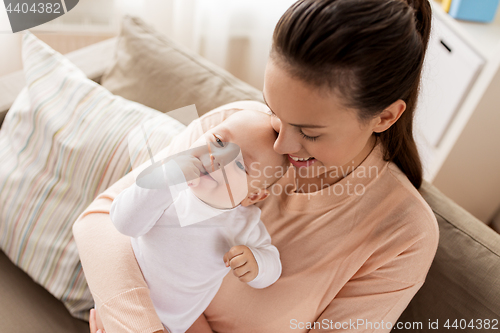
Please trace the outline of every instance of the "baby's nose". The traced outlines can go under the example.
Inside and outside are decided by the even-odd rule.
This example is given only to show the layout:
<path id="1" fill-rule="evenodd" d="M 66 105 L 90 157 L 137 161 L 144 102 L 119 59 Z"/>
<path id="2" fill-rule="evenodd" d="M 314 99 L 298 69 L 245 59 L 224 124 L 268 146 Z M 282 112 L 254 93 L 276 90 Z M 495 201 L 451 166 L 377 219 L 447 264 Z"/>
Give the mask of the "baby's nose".
<path id="1" fill-rule="evenodd" d="M 234 160 L 240 153 L 240 148 L 237 144 L 228 142 L 223 142 L 223 146 L 216 143 L 210 142 L 210 153 L 209 155 L 210 163 L 215 166 L 219 163 L 224 166 Z"/>

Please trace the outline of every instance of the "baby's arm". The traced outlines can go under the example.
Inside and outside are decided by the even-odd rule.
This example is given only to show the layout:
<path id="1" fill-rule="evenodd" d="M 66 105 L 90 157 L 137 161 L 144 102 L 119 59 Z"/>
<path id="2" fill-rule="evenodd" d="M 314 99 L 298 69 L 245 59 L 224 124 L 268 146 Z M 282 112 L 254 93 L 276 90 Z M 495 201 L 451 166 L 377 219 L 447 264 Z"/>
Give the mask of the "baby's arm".
<path id="1" fill-rule="evenodd" d="M 236 244 L 246 244 L 232 247 L 224 257 L 225 262 L 229 261 L 233 270 L 233 274 L 238 277 L 243 282 L 247 282 L 251 287 L 259 289 L 265 288 L 277 281 L 281 274 L 282 267 L 277 248 L 271 244 L 271 238 L 262 221 L 259 220 L 258 223 L 254 223 L 248 230 L 242 230 L 235 238 Z M 250 273 L 239 277 L 247 270 Z M 249 277 L 255 277 L 250 280 Z"/>
<path id="2" fill-rule="evenodd" d="M 173 199 L 168 183 L 179 183 L 177 179 L 184 179 L 182 171 L 175 161 L 172 160 L 167 163 L 160 166 L 155 170 L 156 174 L 151 173 L 148 177 L 157 185 L 163 182 L 164 186 L 155 186 L 158 187 L 163 187 L 158 189 L 146 188 L 144 179 L 143 177 L 141 187 L 135 182 L 129 187 L 120 193 L 114 200 L 110 209 L 110 218 L 118 231 L 127 236 L 138 237 L 148 232 L 155 224 L 159 219 L 165 210 L 172 204 Z"/>

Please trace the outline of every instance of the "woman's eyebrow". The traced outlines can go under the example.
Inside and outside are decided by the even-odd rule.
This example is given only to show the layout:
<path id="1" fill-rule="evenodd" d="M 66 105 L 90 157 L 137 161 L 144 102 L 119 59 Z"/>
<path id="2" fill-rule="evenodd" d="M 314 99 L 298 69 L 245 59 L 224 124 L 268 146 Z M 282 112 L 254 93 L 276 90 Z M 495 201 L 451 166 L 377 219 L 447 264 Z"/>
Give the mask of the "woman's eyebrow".
<path id="1" fill-rule="evenodd" d="M 289 124 L 292 126 L 302 128 L 324 128 L 328 126 L 321 125 L 305 124 Z M 276 115 L 274 111 L 271 108 L 267 102 L 265 98 L 264 93 L 262 93 L 263 99 L 265 103 L 271 112 L 275 115 Z"/>

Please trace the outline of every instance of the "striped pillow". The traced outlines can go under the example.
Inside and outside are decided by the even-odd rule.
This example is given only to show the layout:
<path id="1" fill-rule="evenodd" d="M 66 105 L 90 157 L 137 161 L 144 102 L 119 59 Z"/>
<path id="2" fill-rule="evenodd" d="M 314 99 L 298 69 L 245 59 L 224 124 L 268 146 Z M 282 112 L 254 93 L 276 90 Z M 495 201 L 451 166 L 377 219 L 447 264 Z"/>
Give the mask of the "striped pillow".
<path id="1" fill-rule="evenodd" d="M 23 39 L 23 62 L 27 85 L 22 91 L 9 111 L 0 132 L 0 246 L 11 260 L 56 297 L 61 300 L 75 317 L 85 319 L 93 301 L 84 277 L 72 233 L 72 224 L 95 197 L 131 170 L 127 137 L 139 123 L 157 117 L 160 112 L 113 95 L 104 88 L 86 78 L 84 74 L 64 57 L 37 39 L 34 35 L 27 33 Z M 157 125 L 163 129 L 163 136 L 149 141 L 156 152 L 169 143 L 172 137 L 184 129 L 184 125 L 167 116 L 163 116 Z M 147 153 L 133 158 L 135 166 L 146 160 Z"/>

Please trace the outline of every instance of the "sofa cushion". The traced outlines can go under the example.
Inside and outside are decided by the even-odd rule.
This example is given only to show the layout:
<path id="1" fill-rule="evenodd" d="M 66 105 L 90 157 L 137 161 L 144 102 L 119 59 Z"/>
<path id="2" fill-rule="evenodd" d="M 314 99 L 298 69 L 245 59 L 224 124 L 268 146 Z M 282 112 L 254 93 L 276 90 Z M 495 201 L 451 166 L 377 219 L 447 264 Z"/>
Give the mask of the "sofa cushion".
<path id="1" fill-rule="evenodd" d="M 236 78 L 224 70 L 186 48 L 158 33 L 138 18 L 126 16 L 123 20 L 117 46 L 115 60 L 102 77 L 101 84 L 113 93 L 164 112 L 195 104 L 199 114 L 203 114 L 214 108 L 227 103 L 240 100 L 255 100 L 263 102 L 261 92 L 257 89 Z"/>
<path id="2" fill-rule="evenodd" d="M 28 33 L 23 38 L 22 51 L 25 77 L 27 85 L 18 96 L 8 113 L 0 132 L 0 203 L 0 247 L 12 261 L 57 298 L 63 301 L 72 314 L 80 318 L 86 318 L 93 302 L 84 277 L 72 233 L 72 224 L 97 195 L 131 171 L 128 140 L 130 134 L 143 122 L 152 121 L 163 130 L 162 135 L 151 138 L 149 142 L 155 151 L 167 145 L 172 137 L 185 128 L 181 123 L 157 111 L 114 95 L 96 83 L 86 78 L 85 74 L 65 58 L 37 39 L 34 35 Z M 147 159 L 147 154 L 141 151 L 132 161 L 138 165 Z"/>
<path id="3" fill-rule="evenodd" d="M 423 322 L 423 327 L 417 332 L 434 332 L 447 330 L 445 326 L 447 319 L 450 326 L 457 320 L 457 324 L 470 324 L 472 319 L 476 329 L 467 326 L 465 331 L 477 331 L 482 319 L 484 328 L 484 320 L 488 319 L 492 327 L 492 320 L 496 319 L 496 328 L 500 329 L 500 275 L 500 235 L 491 229 L 445 196 L 429 183 L 424 182 L 420 192 L 424 198 L 433 210 L 437 218 L 440 232 L 440 240 L 436 255 L 423 286 L 417 293 L 399 319 L 402 322 Z M 439 330 L 433 330 L 428 327 L 429 319 L 432 323 L 438 320 Z"/>
<path id="4" fill-rule="evenodd" d="M 12 263 L 1 250 L 0 253 L 0 312 L 2 316 L 0 323 L 0 332 L 10 333 L 19 332 L 82 333 L 88 333 L 89 329 L 89 325 L 84 321 L 72 317 L 63 304 L 42 287 L 34 282 L 30 277 Z"/>

